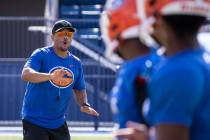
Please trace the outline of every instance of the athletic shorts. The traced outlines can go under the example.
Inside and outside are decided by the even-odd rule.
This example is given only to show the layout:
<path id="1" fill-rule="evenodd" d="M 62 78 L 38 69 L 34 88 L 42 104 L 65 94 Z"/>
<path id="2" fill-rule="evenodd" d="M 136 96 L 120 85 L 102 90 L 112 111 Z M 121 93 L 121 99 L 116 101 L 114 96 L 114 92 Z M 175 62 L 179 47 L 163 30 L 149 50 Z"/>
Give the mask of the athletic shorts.
<path id="1" fill-rule="evenodd" d="M 23 140 L 70 140 L 70 136 L 67 124 L 66 125 L 66 121 L 61 127 L 54 129 L 44 128 L 31 123 L 23 119 L 22 121 L 23 123 L 23 138 L 24 136 Z"/>

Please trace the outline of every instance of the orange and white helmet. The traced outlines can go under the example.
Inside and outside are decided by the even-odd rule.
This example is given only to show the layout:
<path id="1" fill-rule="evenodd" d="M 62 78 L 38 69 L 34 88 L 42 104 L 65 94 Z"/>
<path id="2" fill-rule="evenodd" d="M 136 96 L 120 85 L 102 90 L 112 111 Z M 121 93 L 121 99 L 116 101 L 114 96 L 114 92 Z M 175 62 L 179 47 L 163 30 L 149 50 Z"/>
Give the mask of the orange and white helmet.
<path id="1" fill-rule="evenodd" d="M 155 13 L 161 15 L 189 15 L 200 16 L 208 18 L 210 17 L 210 0 L 143 0 L 146 1 L 145 7 L 148 16 Z"/>
<path id="2" fill-rule="evenodd" d="M 149 30 L 149 26 L 147 29 L 147 25 L 143 26 L 143 18 L 140 18 L 138 6 L 138 1 L 140 0 L 107 0 L 105 7 L 105 9 L 101 15 L 100 24 L 102 36 L 106 46 L 105 56 L 112 59 L 112 61 L 116 62 L 120 60 L 115 53 L 118 48 L 119 46 L 120 48 L 120 40 L 123 40 L 131 38 L 139 38 L 140 36 L 140 40 L 147 45 L 148 45 L 152 44 L 148 42 L 153 42 L 151 38 L 149 37 L 149 33 L 147 33 Z"/>

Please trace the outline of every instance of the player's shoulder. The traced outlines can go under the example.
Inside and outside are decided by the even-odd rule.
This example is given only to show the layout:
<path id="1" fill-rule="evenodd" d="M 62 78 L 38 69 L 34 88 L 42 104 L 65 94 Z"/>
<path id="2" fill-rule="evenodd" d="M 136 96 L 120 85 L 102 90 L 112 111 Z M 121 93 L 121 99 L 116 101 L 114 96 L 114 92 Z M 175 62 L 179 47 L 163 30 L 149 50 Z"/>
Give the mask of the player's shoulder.
<path id="1" fill-rule="evenodd" d="M 74 61 L 76 63 L 80 64 L 81 62 L 80 58 L 79 58 L 73 54 L 71 53 L 69 53 L 69 55 L 73 62 Z"/>
<path id="2" fill-rule="evenodd" d="M 162 81 L 168 82 L 168 80 L 171 81 L 170 79 L 183 80 L 183 78 L 187 79 L 191 82 L 192 81 L 198 80 L 202 80 L 204 75 L 204 73 L 202 63 L 198 62 L 200 61 L 195 58 L 196 57 L 191 56 L 187 57 L 188 56 L 184 57 L 179 57 L 175 59 L 169 60 L 165 60 L 167 61 L 163 63 L 157 71 L 156 77 L 160 79 Z"/>
<path id="3" fill-rule="evenodd" d="M 142 56 L 144 57 L 138 57 L 134 59 L 124 62 L 120 67 L 119 75 L 120 74 L 122 76 L 129 76 L 130 79 L 133 75 L 135 77 L 137 75 L 141 73 L 142 73 L 143 70 L 145 70 L 146 66 L 145 64 L 148 59 L 148 57 L 146 56 Z"/>
<path id="4" fill-rule="evenodd" d="M 159 70 L 163 73 L 162 74 L 167 76 L 170 75 L 170 77 L 173 76 L 175 76 L 189 74 L 198 73 L 199 70 L 200 72 L 200 68 L 196 66 L 198 65 L 194 63 L 194 64 L 189 60 L 190 61 L 183 60 L 185 59 L 181 60 L 182 59 L 178 60 L 178 59 L 175 61 L 166 62 L 166 64 L 162 66 L 161 70 Z"/>
<path id="5" fill-rule="evenodd" d="M 40 51 L 42 51 L 44 53 L 48 53 L 52 51 L 53 51 L 53 46 L 46 46 L 41 48 L 40 47 Z"/>
<path id="6" fill-rule="evenodd" d="M 128 61 L 123 64 L 122 67 L 124 67 L 128 69 L 132 69 L 136 68 L 137 69 L 145 66 L 145 63 L 148 59 L 149 61 L 149 55 L 144 55 L 146 56 L 140 56 L 134 59 Z"/>
<path id="7" fill-rule="evenodd" d="M 34 50 L 32 54 L 46 54 L 50 52 L 51 50 L 52 52 L 53 47 L 51 46 L 45 46 L 47 47 L 38 48 Z"/>
<path id="8" fill-rule="evenodd" d="M 70 56 L 71 54 L 72 59 L 76 61 L 81 62 L 81 61 L 78 57 L 71 53 Z"/>

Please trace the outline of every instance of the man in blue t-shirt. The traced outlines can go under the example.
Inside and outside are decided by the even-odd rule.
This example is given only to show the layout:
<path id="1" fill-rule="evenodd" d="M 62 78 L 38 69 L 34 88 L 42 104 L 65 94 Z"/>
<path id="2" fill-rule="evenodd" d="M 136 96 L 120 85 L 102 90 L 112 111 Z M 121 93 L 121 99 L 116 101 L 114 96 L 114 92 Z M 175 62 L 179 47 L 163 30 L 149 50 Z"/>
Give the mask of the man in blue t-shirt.
<path id="1" fill-rule="evenodd" d="M 55 23 L 52 29 L 52 33 L 51 37 L 54 43 L 52 46 L 41 48 L 35 50 L 27 61 L 22 71 L 22 79 L 28 82 L 22 108 L 23 130 L 24 140 L 69 140 L 70 138 L 68 128 L 66 124 L 65 118 L 65 114 L 69 101 L 70 96 L 74 91 L 77 103 L 81 106 L 80 110 L 85 113 L 96 116 L 100 115 L 88 104 L 83 73 L 83 69 L 80 60 L 75 56 L 68 51 L 71 42 L 74 34 L 75 30 L 69 22 L 64 20 L 60 20 Z"/>

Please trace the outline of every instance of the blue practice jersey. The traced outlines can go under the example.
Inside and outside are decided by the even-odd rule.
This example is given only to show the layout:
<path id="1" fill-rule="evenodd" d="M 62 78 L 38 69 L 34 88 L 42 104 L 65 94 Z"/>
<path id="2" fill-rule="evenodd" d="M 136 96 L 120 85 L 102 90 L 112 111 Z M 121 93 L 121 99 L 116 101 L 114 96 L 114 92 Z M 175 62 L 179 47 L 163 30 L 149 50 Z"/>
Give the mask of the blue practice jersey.
<path id="1" fill-rule="evenodd" d="M 158 68 L 153 74 L 150 81 L 148 90 L 150 102 L 149 109 L 146 115 L 147 120 L 152 126 L 160 124 L 179 124 L 184 126 L 189 127 L 190 133 L 190 140 L 210 140 L 210 132 L 209 134 L 210 126 L 210 65 L 209 67 L 210 60 L 210 55 L 200 48 L 197 49 L 186 50 L 175 55 L 160 63 Z"/>
<path id="2" fill-rule="evenodd" d="M 24 67 L 29 67 L 39 72 L 47 73 L 51 73 L 57 69 L 61 69 L 62 68 L 67 71 L 67 74 L 65 75 L 66 81 L 65 83 L 61 83 L 57 81 L 49 81 L 38 83 L 34 83 L 28 82 L 24 99 L 23 103 L 22 114 L 22 118 L 27 120 L 34 124 L 47 128 L 57 128 L 64 124 L 65 118 L 65 112 L 69 103 L 70 96 L 72 93 L 72 89 L 81 90 L 85 90 L 85 84 L 83 75 L 83 71 L 80 60 L 69 52 L 67 58 L 62 58 L 57 55 L 54 50 L 52 46 L 49 47 L 41 48 L 34 51 L 30 57 L 27 61 Z"/>
<path id="3" fill-rule="evenodd" d="M 144 119 L 140 117 L 142 112 L 141 109 L 140 105 L 138 101 L 138 94 L 146 94 L 144 93 L 140 93 L 137 88 L 138 84 L 145 84 L 146 81 L 141 81 L 143 80 L 147 80 L 149 74 L 152 70 L 152 64 L 151 59 L 155 60 L 156 59 L 158 58 L 156 54 L 151 53 L 151 54 L 143 56 L 141 56 L 132 60 L 127 61 L 123 63 L 119 70 L 115 84 L 111 92 L 111 106 L 114 117 L 114 120 L 119 124 L 119 128 L 125 128 L 126 126 L 126 122 L 129 121 L 140 122 L 142 123 Z M 142 88 L 146 88 L 144 87 L 139 87 Z"/>

